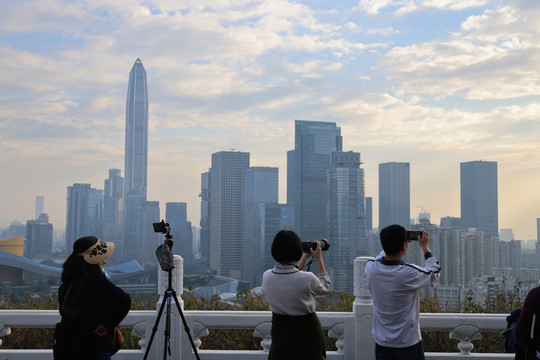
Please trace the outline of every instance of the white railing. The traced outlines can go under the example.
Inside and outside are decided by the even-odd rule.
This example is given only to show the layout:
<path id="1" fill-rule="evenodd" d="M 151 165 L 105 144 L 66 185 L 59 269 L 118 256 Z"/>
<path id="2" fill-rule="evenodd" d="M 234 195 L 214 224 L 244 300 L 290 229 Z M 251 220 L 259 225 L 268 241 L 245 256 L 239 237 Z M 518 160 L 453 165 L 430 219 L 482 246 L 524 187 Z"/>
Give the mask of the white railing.
<path id="1" fill-rule="evenodd" d="M 374 360 L 374 341 L 371 333 L 372 321 L 372 301 L 364 276 L 365 263 L 370 258 L 357 258 L 354 265 L 355 281 L 355 299 L 352 312 L 319 312 L 318 316 L 324 329 L 329 330 L 329 336 L 336 340 L 337 351 L 326 352 L 328 359 Z M 271 313 L 264 311 L 183 311 L 186 321 L 195 344 L 198 349 L 206 336 L 214 329 L 252 329 L 254 337 L 261 339 L 261 351 L 219 350 L 198 350 L 201 360 L 248 360 L 266 359 L 270 345 Z M 455 314 L 423 313 L 420 317 L 421 329 L 427 331 L 448 331 L 451 338 L 456 340 L 456 353 L 431 352 L 426 354 L 428 360 L 459 359 L 514 359 L 513 354 L 487 354 L 470 352 L 473 348 L 472 341 L 479 339 L 482 332 L 491 331 L 501 332 L 506 326 L 505 314 Z M 57 310 L 0 310 L 0 337 L 9 335 L 12 328 L 53 328 L 60 318 Z M 120 326 L 133 329 L 131 334 L 139 339 L 139 350 L 122 350 L 113 357 L 118 360 L 143 359 L 156 321 L 157 311 L 130 311 Z M 177 360 L 196 359 L 176 306 L 172 298 L 171 311 L 171 355 L 166 359 Z M 53 360 L 52 350 L 16 350 L 4 349 L 0 347 L 0 360 Z M 164 352 L 164 311 L 150 348 L 147 359 L 162 359 Z M 175 256 L 176 268 L 173 273 L 173 288 L 182 290 L 182 258 Z M 164 295 L 166 288 L 166 273 L 160 271 L 159 282 L 159 294 Z M 183 303 L 178 293 L 179 307 L 183 310 Z M 162 295 L 156 309 L 161 308 Z"/>

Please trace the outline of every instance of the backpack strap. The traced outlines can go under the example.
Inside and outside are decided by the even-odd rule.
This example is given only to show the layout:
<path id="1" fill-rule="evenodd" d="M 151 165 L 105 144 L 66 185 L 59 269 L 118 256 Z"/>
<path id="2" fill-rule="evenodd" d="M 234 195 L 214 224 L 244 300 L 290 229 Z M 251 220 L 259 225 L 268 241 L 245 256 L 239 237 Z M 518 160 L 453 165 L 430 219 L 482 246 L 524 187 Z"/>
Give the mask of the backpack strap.
<path id="1" fill-rule="evenodd" d="M 66 302 L 66 300 L 73 286 L 73 283 L 71 283 L 64 297 L 60 308 L 60 312 L 62 313 L 64 306 Z"/>

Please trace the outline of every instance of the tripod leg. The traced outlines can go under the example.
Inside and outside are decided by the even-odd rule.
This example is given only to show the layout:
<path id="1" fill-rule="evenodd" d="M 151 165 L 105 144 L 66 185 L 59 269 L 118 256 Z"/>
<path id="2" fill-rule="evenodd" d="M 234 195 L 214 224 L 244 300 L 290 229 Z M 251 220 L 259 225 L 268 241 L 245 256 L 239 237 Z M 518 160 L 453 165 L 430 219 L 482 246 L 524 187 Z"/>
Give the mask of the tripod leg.
<path id="1" fill-rule="evenodd" d="M 164 298 L 159 310 L 154 326 L 152 329 L 152 333 L 148 344 L 147 345 L 145 353 L 143 360 L 146 360 L 148 356 L 155 334 L 158 328 L 159 322 L 165 306 L 166 301 L 166 297 L 170 299 L 170 298 L 170 294 L 167 294 L 165 298 L 165 295 Z M 170 300 L 169 299 L 169 304 L 170 302 Z"/>
<path id="2" fill-rule="evenodd" d="M 197 360 L 200 360 L 200 358 L 197 350 L 193 340 L 189 326 L 188 326 L 182 310 L 179 305 L 179 303 L 175 290 L 172 290 L 172 295 L 174 299 L 177 309 L 181 317 L 184 327 L 184 329 L 189 339 L 193 350 Z"/>
<path id="3" fill-rule="evenodd" d="M 167 353 L 170 357 L 171 353 L 170 345 L 171 319 L 171 301 L 170 290 L 167 290 L 167 302 L 166 319 L 164 335 L 164 343 L 163 360 L 167 360 Z"/>

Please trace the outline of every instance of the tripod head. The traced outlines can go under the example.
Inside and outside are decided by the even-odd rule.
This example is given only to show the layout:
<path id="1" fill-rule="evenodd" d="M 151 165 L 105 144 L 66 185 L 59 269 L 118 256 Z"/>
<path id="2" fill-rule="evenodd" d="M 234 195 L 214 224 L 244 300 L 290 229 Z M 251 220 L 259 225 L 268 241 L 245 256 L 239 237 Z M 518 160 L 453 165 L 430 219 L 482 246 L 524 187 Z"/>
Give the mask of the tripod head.
<path id="1" fill-rule="evenodd" d="M 172 250 L 173 243 L 172 239 L 173 237 L 174 236 L 170 234 L 171 229 L 169 223 L 165 223 L 164 220 L 160 220 L 162 221 L 158 223 L 153 223 L 154 232 L 158 233 L 162 233 L 165 234 L 165 244 L 170 248 L 168 249 Z"/>
<path id="2" fill-rule="evenodd" d="M 171 271 L 175 267 L 172 252 L 173 240 L 172 242 L 173 235 L 170 234 L 170 225 L 162 220 L 161 222 L 157 223 L 153 223 L 154 232 L 159 233 L 165 234 L 164 244 L 160 245 L 156 250 L 156 255 L 158 259 L 160 265 L 163 271 Z"/>

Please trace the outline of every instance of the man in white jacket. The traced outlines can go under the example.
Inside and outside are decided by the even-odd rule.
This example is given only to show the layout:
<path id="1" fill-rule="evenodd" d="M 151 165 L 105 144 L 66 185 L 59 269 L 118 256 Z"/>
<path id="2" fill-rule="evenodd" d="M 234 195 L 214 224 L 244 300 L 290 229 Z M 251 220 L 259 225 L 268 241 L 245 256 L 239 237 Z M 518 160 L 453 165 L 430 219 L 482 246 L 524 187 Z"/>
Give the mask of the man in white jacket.
<path id="1" fill-rule="evenodd" d="M 411 240 L 407 240 L 407 230 L 399 225 L 391 225 L 380 231 L 380 238 L 383 251 L 374 259 L 368 262 L 365 270 L 368 284 L 373 298 L 373 333 L 376 345 L 376 360 L 424 360 L 424 354 L 419 323 L 419 290 L 433 283 L 438 279 L 440 271 L 439 262 L 433 256 L 429 248 L 429 234 L 423 230 L 418 237 L 418 243 L 424 253 L 425 267 L 405 263 L 402 259 L 406 252 Z"/>

